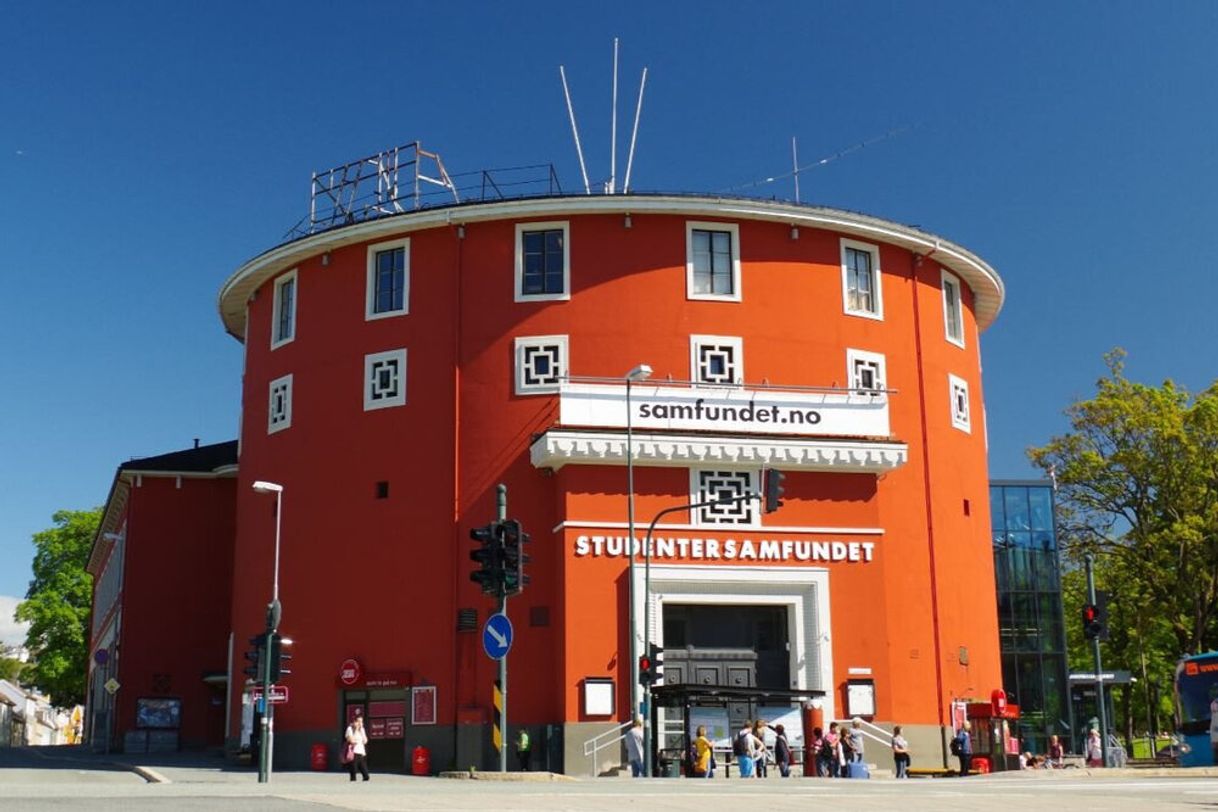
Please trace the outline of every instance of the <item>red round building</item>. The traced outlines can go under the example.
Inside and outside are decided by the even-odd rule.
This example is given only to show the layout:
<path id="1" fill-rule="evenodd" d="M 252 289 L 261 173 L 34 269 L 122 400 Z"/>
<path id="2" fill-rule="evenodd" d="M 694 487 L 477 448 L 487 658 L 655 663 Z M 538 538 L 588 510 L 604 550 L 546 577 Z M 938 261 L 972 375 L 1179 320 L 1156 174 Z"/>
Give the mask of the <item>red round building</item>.
<path id="1" fill-rule="evenodd" d="M 507 485 L 507 511 L 531 536 L 528 586 L 507 604 L 515 632 L 509 659 L 509 741 L 525 725 L 534 740 L 533 766 L 589 775 L 595 764 L 584 743 L 631 718 L 632 654 L 653 641 L 664 651 L 664 685 L 733 686 L 757 696 L 718 704 L 687 694 L 692 715 L 716 725 L 735 725 L 743 715 L 785 719 L 788 706 L 812 699 L 824 721 L 858 716 L 885 727 L 901 723 L 914 751 L 938 759 L 953 700 L 986 696 L 1000 681 L 978 336 L 1002 307 L 1003 282 L 983 260 L 956 244 L 911 227 L 840 210 L 762 201 L 680 196 L 605 195 L 551 197 L 426 209 L 338 227 L 276 247 L 243 265 L 224 283 L 218 302 L 226 330 L 245 344 L 232 618 L 237 641 L 259 632 L 272 588 L 276 526 L 272 499 L 250 487 L 257 479 L 282 484 L 280 591 L 283 633 L 294 639 L 289 701 L 276 709 L 276 763 L 304 765 L 314 741 L 336 742 L 352 713 L 368 717 L 372 763 L 404 770 L 414 747 L 425 745 L 435 769 L 494 766 L 490 727 L 496 664 L 483 653 L 482 626 L 496 605 L 470 579 L 470 531 L 496 519 L 496 485 Z M 767 514 L 760 494 L 764 468 L 785 474 L 783 506 Z M 657 747 L 671 746 L 682 715 L 668 707 L 658 714 Z M 705 507 L 667 512 L 656 525 L 648 568 L 641 555 L 647 526 L 660 511 L 715 500 Z M 249 689 L 232 684 L 232 731 Z M 630 566 L 630 473 L 638 560 Z M 612 746 L 594 756 L 598 766 L 618 758 Z"/>

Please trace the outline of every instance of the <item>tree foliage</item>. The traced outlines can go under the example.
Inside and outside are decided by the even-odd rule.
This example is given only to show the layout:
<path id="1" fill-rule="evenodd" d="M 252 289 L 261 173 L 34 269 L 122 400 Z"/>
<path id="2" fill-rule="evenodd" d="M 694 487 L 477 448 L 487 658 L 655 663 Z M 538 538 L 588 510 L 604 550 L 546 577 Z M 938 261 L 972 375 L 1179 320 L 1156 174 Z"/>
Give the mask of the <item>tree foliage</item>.
<path id="1" fill-rule="evenodd" d="M 1091 647 L 1082 641 L 1078 612 L 1085 598 L 1079 566 L 1085 554 L 1094 554 L 1097 588 L 1108 590 L 1111 637 L 1104 645 L 1104 667 L 1128 669 L 1141 680 L 1144 662 L 1149 683 L 1126 691 L 1125 724 L 1145 727 L 1148 701 L 1152 718 L 1165 707 L 1175 661 L 1184 654 L 1214 649 L 1218 642 L 1218 381 L 1196 396 L 1169 380 L 1155 388 L 1124 377 L 1124 352 L 1118 349 L 1104 356 L 1108 371 L 1097 383 L 1095 397 L 1076 402 L 1066 410 L 1071 430 L 1028 452 L 1033 462 L 1056 479 L 1059 536 L 1073 570 L 1066 574 L 1063 591 L 1072 664 L 1091 671 Z"/>
<path id="2" fill-rule="evenodd" d="M 91 606 L 92 580 L 85 568 L 101 516 L 101 508 L 86 511 L 60 510 L 53 515 L 54 527 L 34 534 L 35 555 L 33 563 L 33 577 L 24 601 L 17 606 L 16 619 L 30 623 L 26 644 L 35 659 L 23 676 L 41 691 L 48 693 L 57 706 L 65 707 L 84 702 L 88 638 L 88 622 Z"/>

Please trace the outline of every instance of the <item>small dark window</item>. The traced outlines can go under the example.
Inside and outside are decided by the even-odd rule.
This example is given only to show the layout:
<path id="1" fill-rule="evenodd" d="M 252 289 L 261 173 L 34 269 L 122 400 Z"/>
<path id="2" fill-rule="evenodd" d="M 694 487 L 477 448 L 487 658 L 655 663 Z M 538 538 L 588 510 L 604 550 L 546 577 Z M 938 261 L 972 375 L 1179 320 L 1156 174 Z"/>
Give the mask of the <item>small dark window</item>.
<path id="1" fill-rule="evenodd" d="M 376 484 L 376 499 L 386 499 L 389 495 L 389 481 L 378 481 Z"/>
<path id="2" fill-rule="evenodd" d="M 965 516 L 971 516 L 971 507 L 969 499 L 963 499 L 963 512 Z"/>
<path id="3" fill-rule="evenodd" d="M 375 259 L 375 282 L 373 305 L 373 313 L 384 313 L 404 310 L 405 273 L 405 248 L 397 248 L 392 250 L 377 252 Z"/>
<path id="4" fill-rule="evenodd" d="M 548 627 L 550 624 L 550 615 L 548 606 L 532 606 L 529 611 L 529 623 L 530 627 Z"/>

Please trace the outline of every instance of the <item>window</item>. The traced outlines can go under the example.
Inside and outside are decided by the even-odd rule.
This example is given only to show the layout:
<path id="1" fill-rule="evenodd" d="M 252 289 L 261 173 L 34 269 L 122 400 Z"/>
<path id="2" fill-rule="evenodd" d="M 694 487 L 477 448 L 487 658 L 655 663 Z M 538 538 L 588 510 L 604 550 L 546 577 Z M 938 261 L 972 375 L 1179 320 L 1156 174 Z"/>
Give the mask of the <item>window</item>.
<path id="1" fill-rule="evenodd" d="M 274 285 L 274 299 L 273 304 L 271 350 L 294 340 L 295 328 L 296 292 L 297 271 L 294 269 L 276 279 Z"/>
<path id="2" fill-rule="evenodd" d="M 846 313 L 881 320 L 883 316 L 879 250 L 877 246 L 843 239 L 841 243 L 844 308 Z"/>
<path id="3" fill-rule="evenodd" d="M 270 382 L 269 389 L 268 434 L 290 427 L 292 415 L 292 390 L 293 376 L 289 374 Z"/>
<path id="4" fill-rule="evenodd" d="M 749 471 L 692 470 L 691 475 L 691 502 L 705 502 L 717 499 L 740 497 L 758 492 L 758 471 Z M 754 527 L 757 522 L 757 499 L 750 498 L 728 503 L 711 505 L 697 509 L 694 518 L 696 524 L 735 527 Z"/>
<path id="5" fill-rule="evenodd" d="M 950 342 L 964 348 L 964 335 L 961 288 L 959 279 L 946 271 L 942 271 L 941 276 L 946 338 Z"/>
<path id="6" fill-rule="evenodd" d="M 364 410 L 368 411 L 385 408 L 406 405 L 406 375 L 407 353 L 404 348 L 390 351 L 366 355 L 364 370 Z"/>
<path id="7" fill-rule="evenodd" d="M 847 374 L 850 388 L 859 392 L 867 391 L 881 392 L 887 388 L 886 382 L 885 357 L 881 354 L 853 349 L 847 349 L 847 361 L 848 367 Z"/>
<path id="8" fill-rule="evenodd" d="M 367 252 L 367 288 L 366 319 L 370 320 L 406 314 L 409 310 L 409 239 L 405 239 L 370 245 Z"/>
<path id="9" fill-rule="evenodd" d="M 951 418 L 953 426 L 965 432 L 970 432 L 970 415 L 968 385 L 966 381 L 954 375 L 949 374 L 949 380 L 951 400 Z"/>
<path id="10" fill-rule="evenodd" d="M 558 391 L 558 386 L 568 374 L 568 341 L 566 335 L 517 338 L 515 349 L 516 375 L 516 394 L 552 393 Z"/>
<path id="11" fill-rule="evenodd" d="M 694 335 L 690 337 L 691 355 L 691 380 L 698 383 L 725 384 L 740 384 L 743 380 L 742 338 L 736 337 Z"/>
<path id="12" fill-rule="evenodd" d="M 566 221 L 517 224 L 516 229 L 515 301 L 548 301 L 569 299 L 570 255 L 569 225 Z"/>
<path id="13" fill-rule="evenodd" d="M 687 298 L 698 300 L 741 301 L 739 234 L 738 226 L 730 224 L 691 221 L 686 223 L 687 237 Z"/>

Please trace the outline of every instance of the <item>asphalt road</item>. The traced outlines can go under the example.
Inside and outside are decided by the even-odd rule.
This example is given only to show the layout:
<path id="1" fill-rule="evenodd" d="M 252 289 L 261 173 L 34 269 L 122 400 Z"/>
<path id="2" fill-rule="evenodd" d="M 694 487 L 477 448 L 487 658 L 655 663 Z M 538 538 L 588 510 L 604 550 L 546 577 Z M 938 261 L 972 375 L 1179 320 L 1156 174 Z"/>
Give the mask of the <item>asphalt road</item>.
<path id="1" fill-rule="evenodd" d="M 839 808 L 859 812 L 878 810 L 966 812 L 1020 808 L 1068 809 L 1072 812 L 1218 811 L 1218 778 L 1180 769 L 1167 776 L 1148 776 L 1132 771 L 1072 771 L 976 776 L 965 779 L 932 779 L 851 781 L 815 779 L 717 780 L 713 781 L 605 779 L 572 781 L 475 781 L 374 774 L 372 782 L 351 784 L 342 773 L 277 773 L 269 784 L 259 785 L 253 772 L 215 762 L 162 760 L 146 776 L 164 781 L 157 784 L 104 759 L 77 755 L 64 747 L 45 750 L 0 748 L 0 809 L 17 811 L 71 808 L 119 812 L 166 809 L 243 811 L 248 810 L 467 810 L 477 812 L 500 810 L 672 810 L 680 812 L 750 808 L 777 810 Z"/>

